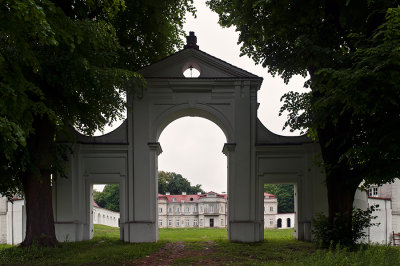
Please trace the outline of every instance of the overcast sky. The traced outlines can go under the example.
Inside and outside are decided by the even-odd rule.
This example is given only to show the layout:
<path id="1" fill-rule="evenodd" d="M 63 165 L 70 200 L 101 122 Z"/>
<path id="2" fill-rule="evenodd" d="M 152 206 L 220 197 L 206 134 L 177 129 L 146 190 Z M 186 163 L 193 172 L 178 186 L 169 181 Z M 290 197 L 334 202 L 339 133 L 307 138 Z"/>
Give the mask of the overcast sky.
<path id="1" fill-rule="evenodd" d="M 191 117 L 186 117 L 174 121 L 165 128 L 159 139 L 163 152 L 159 157 L 159 170 L 179 173 L 190 181 L 192 185 L 201 184 L 204 191 L 227 192 L 227 158 L 221 151 L 226 140 L 225 135 L 217 125 L 207 119 Z M 290 90 L 303 91 L 304 78 L 300 77 L 293 78 L 287 86 L 279 76 L 274 78 L 260 65 L 256 66 L 254 62 L 246 56 L 240 57 L 240 47 L 237 43 L 238 33 L 232 28 L 221 28 L 218 22 L 218 15 L 210 11 L 203 0 L 194 0 L 197 11 L 197 16 L 196 20 L 188 14 L 184 28 L 185 32 L 194 31 L 197 38 L 197 43 L 201 50 L 225 61 L 264 78 L 263 84 L 258 94 L 258 101 L 260 105 L 258 112 L 258 116 L 262 123 L 272 132 L 283 135 L 298 135 L 298 133 L 292 133 L 287 130 L 281 131 L 286 118 L 277 116 L 281 105 L 280 99 L 283 94 Z"/>

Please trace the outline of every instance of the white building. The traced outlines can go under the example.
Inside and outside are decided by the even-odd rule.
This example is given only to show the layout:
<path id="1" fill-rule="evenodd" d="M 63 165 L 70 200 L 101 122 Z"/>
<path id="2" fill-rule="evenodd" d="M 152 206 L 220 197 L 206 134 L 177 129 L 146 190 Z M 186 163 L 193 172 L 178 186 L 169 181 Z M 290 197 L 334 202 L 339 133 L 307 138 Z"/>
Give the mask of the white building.
<path id="1" fill-rule="evenodd" d="M 371 222 L 375 223 L 379 223 L 379 225 L 370 227 L 368 231 L 368 237 L 367 241 L 373 243 L 385 244 L 387 245 L 392 243 L 393 232 L 396 233 L 400 233 L 400 180 L 396 178 L 394 183 L 387 183 L 381 186 L 372 185 L 367 192 L 368 202 L 368 206 L 379 205 L 373 213 L 372 215 L 378 217 Z"/>
<path id="2" fill-rule="evenodd" d="M 93 203 L 93 224 L 99 224 L 114 227 L 119 227 L 120 217 L 120 213 L 103 208 L 99 206 L 94 202 Z"/>
<path id="3" fill-rule="evenodd" d="M 14 245 L 21 243 L 25 237 L 26 223 L 25 204 L 24 200 L 16 198 L 9 201 L 4 197 L 0 197 L 0 244 L 3 243 Z"/>
<path id="4" fill-rule="evenodd" d="M 222 228 L 227 226 L 227 195 L 216 193 L 212 191 L 205 194 L 189 195 L 182 193 L 182 195 L 170 195 L 167 191 L 166 195 L 158 194 L 158 224 L 159 228 L 170 228 L 193 227 L 205 228 L 206 227 L 215 227 Z M 275 196 L 264 192 L 264 228 L 293 228 L 295 213 L 283 214 L 278 214 L 278 202 Z M 286 223 L 281 223 L 283 218 Z"/>
<path id="5" fill-rule="evenodd" d="M 227 194 L 219 194 L 211 191 L 205 194 L 187 195 L 185 192 L 180 195 L 171 195 L 167 192 L 166 195 L 158 194 L 158 224 L 159 228 L 169 228 L 192 227 L 198 227 L 202 228 L 207 227 L 212 227 L 225 228 L 227 224 Z"/>

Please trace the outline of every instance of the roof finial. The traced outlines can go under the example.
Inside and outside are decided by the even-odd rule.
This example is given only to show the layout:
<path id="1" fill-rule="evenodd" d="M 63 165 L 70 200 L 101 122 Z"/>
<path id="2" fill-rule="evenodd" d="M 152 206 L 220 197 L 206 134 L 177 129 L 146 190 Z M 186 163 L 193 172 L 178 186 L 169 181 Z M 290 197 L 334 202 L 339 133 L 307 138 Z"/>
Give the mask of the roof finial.
<path id="1" fill-rule="evenodd" d="M 194 32 L 192 31 L 190 31 L 189 34 L 189 36 L 186 36 L 187 43 L 184 47 L 184 49 L 191 48 L 197 49 L 198 51 L 199 47 L 197 44 L 197 37 L 196 37 Z"/>

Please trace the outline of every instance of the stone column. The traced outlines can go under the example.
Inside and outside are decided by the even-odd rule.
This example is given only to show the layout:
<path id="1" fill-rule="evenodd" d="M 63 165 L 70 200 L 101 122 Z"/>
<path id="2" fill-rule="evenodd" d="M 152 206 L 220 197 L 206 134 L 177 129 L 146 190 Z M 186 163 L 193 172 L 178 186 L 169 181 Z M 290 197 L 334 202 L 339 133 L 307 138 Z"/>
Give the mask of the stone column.
<path id="1" fill-rule="evenodd" d="M 129 225 L 129 242 L 156 242 L 158 238 L 157 211 L 157 176 L 158 172 L 157 161 L 157 157 L 162 151 L 159 143 L 143 143 L 143 139 L 142 141 L 136 141 L 134 147 L 134 164 L 133 187 L 133 218 L 127 222 Z"/>

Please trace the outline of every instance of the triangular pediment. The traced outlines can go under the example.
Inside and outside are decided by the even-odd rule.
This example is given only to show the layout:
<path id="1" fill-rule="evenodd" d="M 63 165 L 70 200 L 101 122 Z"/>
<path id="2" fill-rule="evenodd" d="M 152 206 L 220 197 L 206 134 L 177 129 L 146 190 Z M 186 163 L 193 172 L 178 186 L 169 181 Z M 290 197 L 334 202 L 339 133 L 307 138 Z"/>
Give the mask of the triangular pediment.
<path id="1" fill-rule="evenodd" d="M 157 62 L 141 69 L 138 72 L 146 78 L 185 78 L 183 73 L 189 66 L 193 66 L 200 71 L 200 76 L 197 78 L 231 78 L 260 79 L 262 78 L 235 66 L 195 48 L 188 48 L 180 51 Z"/>

